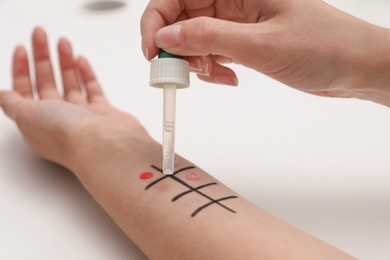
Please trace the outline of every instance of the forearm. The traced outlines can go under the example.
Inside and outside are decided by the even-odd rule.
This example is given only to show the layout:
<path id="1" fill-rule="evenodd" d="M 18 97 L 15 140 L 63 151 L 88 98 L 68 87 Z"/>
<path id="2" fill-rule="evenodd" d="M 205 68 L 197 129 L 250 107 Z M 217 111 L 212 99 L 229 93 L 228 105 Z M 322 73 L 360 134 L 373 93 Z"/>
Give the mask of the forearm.
<path id="1" fill-rule="evenodd" d="M 150 259 L 296 259 L 350 259 L 346 255 L 320 241 L 309 236 L 256 207 L 246 200 L 188 161 L 177 155 L 175 169 L 177 173 L 173 175 L 163 175 L 161 171 L 161 146 L 149 138 L 134 139 L 130 138 L 107 137 L 105 132 L 105 137 L 101 136 L 95 140 L 93 147 L 94 153 L 87 154 L 73 169 L 85 187 L 123 230 L 140 248 Z M 147 171 L 150 175 L 141 175 Z"/>

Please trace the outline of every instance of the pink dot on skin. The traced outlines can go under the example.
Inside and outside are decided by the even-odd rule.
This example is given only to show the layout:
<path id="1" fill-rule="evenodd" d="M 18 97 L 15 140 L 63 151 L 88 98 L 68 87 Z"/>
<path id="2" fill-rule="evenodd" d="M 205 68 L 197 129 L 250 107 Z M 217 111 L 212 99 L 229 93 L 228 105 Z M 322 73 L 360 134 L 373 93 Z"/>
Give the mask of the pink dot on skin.
<path id="1" fill-rule="evenodd" d="M 145 180 L 153 177 L 153 173 L 151 172 L 144 172 L 140 174 L 140 179 Z"/>
<path id="2" fill-rule="evenodd" d="M 186 176 L 187 179 L 190 180 L 199 180 L 200 178 L 200 174 L 198 172 L 192 171 L 190 172 L 188 172 Z"/>

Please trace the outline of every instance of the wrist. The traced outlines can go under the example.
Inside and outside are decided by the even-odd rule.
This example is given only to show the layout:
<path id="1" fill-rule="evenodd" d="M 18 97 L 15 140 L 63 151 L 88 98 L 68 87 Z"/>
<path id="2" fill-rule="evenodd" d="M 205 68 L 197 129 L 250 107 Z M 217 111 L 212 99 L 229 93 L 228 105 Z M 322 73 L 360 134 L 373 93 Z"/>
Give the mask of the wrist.
<path id="1" fill-rule="evenodd" d="M 359 56 L 359 59 L 354 66 L 357 68 L 354 72 L 354 77 L 358 79 L 352 92 L 352 97 L 371 101 L 388 106 L 390 107 L 390 30 L 378 27 L 369 35 L 370 39 L 365 47 L 367 49 L 362 51 L 364 55 Z"/>
<path id="2" fill-rule="evenodd" d="M 146 164 L 146 158 L 150 158 L 154 156 L 161 156 L 161 145 L 156 142 L 147 134 L 141 134 L 134 132 L 130 129 L 118 128 L 100 124 L 99 125 L 84 127 L 85 131 L 81 134 L 73 144 L 71 150 L 71 157 L 67 166 L 72 171 L 80 178 L 85 177 L 90 174 L 104 170 L 111 171 L 118 167 L 128 170 L 136 168 L 140 165 Z"/>

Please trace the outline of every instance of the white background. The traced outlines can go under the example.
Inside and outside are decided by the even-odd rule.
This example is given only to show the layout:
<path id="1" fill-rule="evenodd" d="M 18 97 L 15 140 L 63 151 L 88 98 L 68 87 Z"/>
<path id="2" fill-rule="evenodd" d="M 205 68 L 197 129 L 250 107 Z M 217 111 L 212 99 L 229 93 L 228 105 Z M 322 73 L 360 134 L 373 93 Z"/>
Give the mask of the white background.
<path id="1" fill-rule="evenodd" d="M 206 84 L 192 76 L 192 88 L 178 91 L 177 112 L 177 152 L 191 160 L 260 207 L 315 236 L 361 259 L 390 260 L 390 109 L 367 101 L 321 98 L 298 92 L 251 70 L 235 66 L 240 82 L 239 88 L 235 88 Z M 14 124 L 0 113 L 0 260 L 41 259 L 145 259 L 141 252 L 135 247 L 89 195 L 69 171 L 38 158 L 30 152 Z M 33 27 L 40 25 L 47 30 L 53 53 L 53 61 L 57 67 L 56 43 L 59 37 L 66 36 L 73 42 L 76 54 L 82 54 L 89 58 L 110 101 L 116 106 L 135 115 L 157 140 L 161 140 L 162 91 L 148 86 L 149 64 L 142 56 L 140 44 L 139 19 L 148 1 L 142 0 L 126 1 L 126 7 L 116 11 L 92 12 L 85 10 L 83 0 L 0 0 L 0 88 L 6 89 L 11 87 L 10 67 L 13 48 L 18 44 L 26 45 L 30 51 L 30 38 Z M 330 3 L 360 18 L 385 27 L 390 25 L 390 1 L 378 0 L 331 0 Z"/>

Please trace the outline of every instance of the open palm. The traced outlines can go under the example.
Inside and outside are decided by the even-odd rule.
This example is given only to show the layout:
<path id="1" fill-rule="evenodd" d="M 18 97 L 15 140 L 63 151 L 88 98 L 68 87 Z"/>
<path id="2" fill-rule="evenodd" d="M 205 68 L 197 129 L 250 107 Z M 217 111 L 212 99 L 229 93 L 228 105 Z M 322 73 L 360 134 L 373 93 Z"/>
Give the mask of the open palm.
<path id="1" fill-rule="evenodd" d="M 28 58 L 25 48 L 19 45 L 15 50 L 13 64 L 13 91 L 0 91 L 0 104 L 6 114 L 15 121 L 27 142 L 34 152 L 47 159 L 67 166 L 66 153 L 82 138 L 93 138 L 92 131 L 97 131 L 108 126 L 114 126 L 141 136 L 148 136 L 147 132 L 139 122 L 131 115 L 120 111 L 111 106 L 104 96 L 101 88 L 90 66 L 85 58 L 80 57 L 75 59 L 69 41 L 63 38 L 59 41 L 58 48 L 63 87 L 63 95 L 58 90 L 55 83 L 46 34 L 42 28 L 35 28 L 32 38 L 35 73 L 35 84 L 33 84 L 30 73 Z"/>

